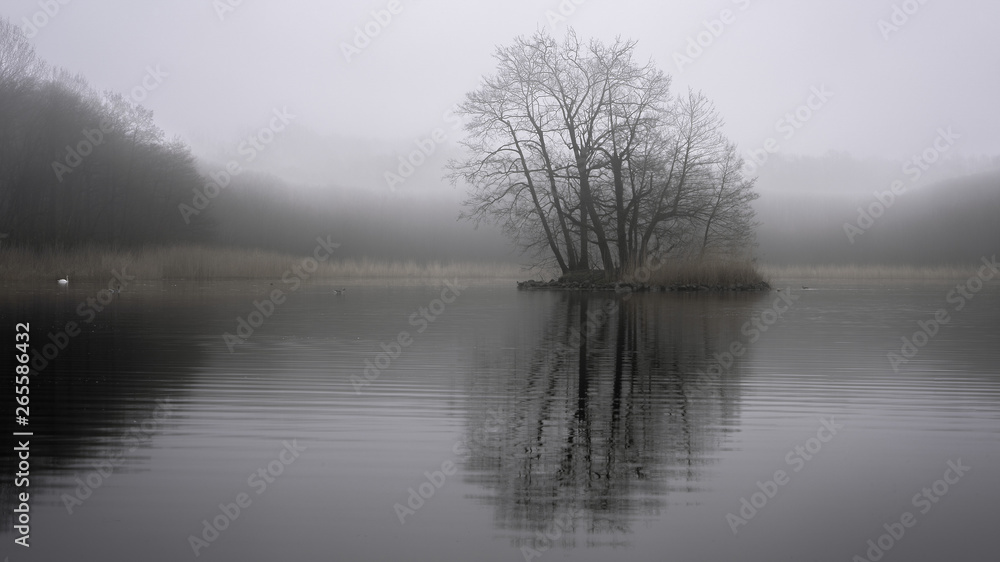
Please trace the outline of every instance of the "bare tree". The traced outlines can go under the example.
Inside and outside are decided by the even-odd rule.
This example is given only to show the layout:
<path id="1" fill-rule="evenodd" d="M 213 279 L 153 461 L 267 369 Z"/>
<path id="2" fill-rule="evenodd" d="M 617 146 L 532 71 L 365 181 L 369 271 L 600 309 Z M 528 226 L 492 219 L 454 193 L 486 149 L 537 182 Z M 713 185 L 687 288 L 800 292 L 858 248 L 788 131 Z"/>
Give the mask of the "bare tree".
<path id="1" fill-rule="evenodd" d="M 29 87 L 45 73 L 46 65 L 38 59 L 33 48 L 24 35 L 22 30 L 3 17 L 0 21 L 0 83 L 11 89 Z"/>
<path id="2" fill-rule="evenodd" d="M 609 274 L 640 266 L 652 257 L 684 253 L 706 254 L 710 247 L 731 249 L 752 241 L 753 215 L 750 206 L 753 184 L 742 177 L 736 152 L 721 133 L 722 122 L 709 101 L 699 92 L 671 98 L 669 91 L 670 78 L 649 62 L 641 66 L 634 61 L 635 42 L 618 39 L 608 46 L 596 40 L 583 44 L 572 30 L 561 43 L 542 31 L 496 50 L 497 72 L 469 94 L 459 110 L 467 117 L 466 157 L 449 163 L 452 181 L 469 184 L 466 218 L 496 222 L 525 249 L 547 255 L 562 271 L 589 270 L 595 258 Z"/>
<path id="3" fill-rule="evenodd" d="M 713 252 L 724 255 L 738 253 L 754 243 L 757 224 L 751 204 L 759 195 L 752 189 L 756 181 L 743 178 L 740 172 L 744 162 L 738 154 L 735 145 L 729 144 L 725 148 L 723 159 L 713 172 L 713 181 L 710 182 L 709 201 L 703 222 L 704 228 L 699 255 L 702 259 Z"/>

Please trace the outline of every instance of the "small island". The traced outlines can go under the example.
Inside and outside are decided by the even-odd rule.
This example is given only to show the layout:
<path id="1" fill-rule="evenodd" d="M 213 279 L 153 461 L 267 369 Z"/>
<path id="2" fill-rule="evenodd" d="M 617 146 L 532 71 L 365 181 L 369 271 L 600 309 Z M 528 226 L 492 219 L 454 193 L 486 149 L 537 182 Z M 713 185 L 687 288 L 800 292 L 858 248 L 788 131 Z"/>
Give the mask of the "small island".
<path id="1" fill-rule="evenodd" d="M 686 270 L 670 269 L 663 271 L 654 271 L 645 275 L 633 274 L 620 279 L 601 270 L 571 272 L 562 276 L 548 280 L 529 280 L 516 283 L 519 290 L 556 290 L 627 293 L 646 292 L 673 292 L 728 291 L 744 292 L 757 291 L 771 291 L 771 286 L 752 264 L 735 265 L 725 264 L 720 266 L 710 267 L 694 267 Z"/>

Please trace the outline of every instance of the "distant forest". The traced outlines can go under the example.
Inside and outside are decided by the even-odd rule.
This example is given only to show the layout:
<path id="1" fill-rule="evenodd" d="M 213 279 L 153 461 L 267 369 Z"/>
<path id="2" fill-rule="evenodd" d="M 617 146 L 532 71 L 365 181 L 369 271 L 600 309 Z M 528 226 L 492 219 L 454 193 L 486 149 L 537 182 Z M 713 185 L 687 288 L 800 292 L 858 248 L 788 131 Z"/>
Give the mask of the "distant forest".
<path id="1" fill-rule="evenodd" d="M 73 247 L 85 244 L 131 248 L 153 245 L 197 244 L 268 249 L 293 253 L 310 252 L 316 236 L 332 236 L 341 242 L 341 257 L 426 260 L 465 259 L 510 260 L 508 245 L 493 231 L 472 232 L 471 224 L 456 223 L 461 195 L 453 191 L 432 195 L 404 191 L 389 199 L 384 192 L 346 188 L 332 184 L 316 190 L 290 185 L 274 176 L 245 169 L 216 193 L 212 176 L 225 169 L 225 163 L 200 162 L 180 139 L 169 139 L 155 123 L 153 114 L 129 95 L 110 91 L 96 92 L 83 77 L 54 67 L 39 59 L 19 27 L 0 18 L 0 244 L 34 247 Z"/>
<path id="2" fill-rule="evenodd" d="M 51 67 L 39 59 L 18 26 L 0 19 L 0 214 L 0 227 L 8 236 L 8 242 L 66 246 L 85 241 L 114 244 L 142 244 L 165 239 L 195 241 L 207 235 L 203 224 L 190 229 L 178 220 L 177 206 L 201 181 L 190 152 L 180 141 L 165 139 L 164 134 L 154 123 L 152 113 L 118 92 L 95 92 L 82 77 Z"/>
<path id="3" fill-rule="evenodd" d="M 941 165 L 945 174 L 927 183 L 916 184 L 906 181 L 901 194 L 897 195 L 878 217 L 871 214 L 880 212 L 876 191 L 886 202 L 892 183 L 903 177 L 898 167 L 884 162 L 867 162 L 830 155 L 822 158 L 784 158 L 768 164 L 759 177 L 760 185 L 783 186 L 779 189 L 764 190 L 755 205 L 761 225 L 758 229 L 758 256 L 762 262 L 780 264 L 827 264 L 832 263 L 937 265 L 971 263 L 1000 252 L 1000 161 L 975 162 L 958 159 Z"/>

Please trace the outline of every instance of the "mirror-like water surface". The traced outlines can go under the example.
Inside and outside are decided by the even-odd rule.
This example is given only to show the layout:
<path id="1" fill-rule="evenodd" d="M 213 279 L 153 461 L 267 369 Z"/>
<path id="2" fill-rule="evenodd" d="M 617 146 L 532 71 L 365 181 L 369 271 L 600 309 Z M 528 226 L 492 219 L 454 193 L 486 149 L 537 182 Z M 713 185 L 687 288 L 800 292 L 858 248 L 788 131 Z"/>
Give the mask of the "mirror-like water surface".
<path id="1" fill-rule="evenodd" d="M 265 301 L 272 286 L 259 282 L 137 284 L 98 311 L 86 303 L 102 287 L 75 282 L 68 288 L 10 286 L 0 305 L 3 328 L 13 343 L 15 322 L 30 322 L 32 349 L 42 352 L 49 341 L 64 344 L 30 379 L 30 425 L 14 426 L 11 400 L 7 432 L 30 430 L 30 550 L 14 545 L 16 457 L 3 455 L 2 554 L 13 560 L 428 560 L 853 560 L 972 560 L 993 549 L 1000 470 L 1000 289 L 990 284 L 958 310 L 947 284 L 837 285 L 764 294 L 652 294 L 631 296 L 517 291 L 508 284 L 422 287 L 388 283 L 350 286 L 344 295 L 333 295 L 330 286 L 305 286 L 271 309 Z M 902 336 L 920 344 L 907 360 Z M 62 335 L 71 320 L 80 327 L 76 336 Z M 905 359 L 892 368 L 889 351 Z M 932 322 L 942 309 L 949 321 Z"/>

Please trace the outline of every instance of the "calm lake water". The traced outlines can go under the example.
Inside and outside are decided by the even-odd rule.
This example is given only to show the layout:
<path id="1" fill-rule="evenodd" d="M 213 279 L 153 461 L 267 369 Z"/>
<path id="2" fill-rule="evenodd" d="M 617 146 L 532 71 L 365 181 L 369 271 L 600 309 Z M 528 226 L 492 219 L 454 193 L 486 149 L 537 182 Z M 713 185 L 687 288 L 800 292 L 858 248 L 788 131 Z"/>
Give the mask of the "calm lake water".
<path id="1" fill-rule="evenodd" d="M 135 560 L 472 561 L 567 560 L 708 561 L 995 560 L 1000 484 L 1000 282 L 992 280 L 971 299 L 949 297 L 950 283 L 837 284 L 788 280 L 792 293 L 623 295 L 517 291 L 511 283 L 465 283 L 457 290 L 388 282 L 351 286 L 340 296 L 328 285 L 304 285 L 264 314 L 251 316 L 274 288 L 263 282 L 134 283 L 99 311 L 86 304 L 102 286 L 75 282 L 68 288 L 9 285 L 0 301 L 0 320 L 13 356 L 15 322 L 29 322 L 32 349 L 44 352 L 50 334 L 65 345 L 30 379 L 30 422 L 16 427 L 13 401 L 8 399 L 6 452 L 3 458 L 1 555 L 20 560 Z M 15 488 L 14 431 L 30 431 L 30 488 Z M 30 491 L 30 549 L 15 545 L 16 492 Z M 259 324 L 246 340 L 228 345 L 223 333 L 237 334 L 237 316 Z M 60 335 L 70 320 L 79 324 L 79 335 Z M 918 340 L 906 359 L 903 336 Z M 887 353 L 901 357 L 894 370 Z"/>

